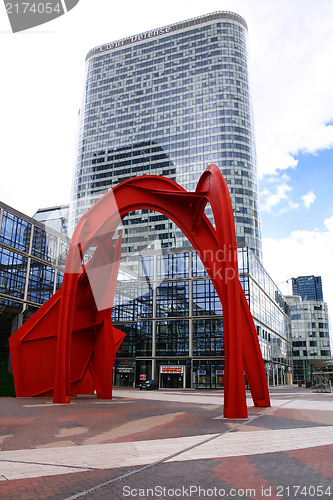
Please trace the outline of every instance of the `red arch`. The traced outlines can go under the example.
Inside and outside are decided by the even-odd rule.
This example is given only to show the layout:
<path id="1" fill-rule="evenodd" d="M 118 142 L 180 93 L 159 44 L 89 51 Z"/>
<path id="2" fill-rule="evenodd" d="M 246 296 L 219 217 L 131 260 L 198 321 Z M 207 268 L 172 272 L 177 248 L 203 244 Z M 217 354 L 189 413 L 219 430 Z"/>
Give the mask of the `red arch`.
<path id="1" fill-rule="evenodd" d="M 113 246 L 112 239 L 121 219 L 129 212 L 138 209 L 151 209 L 162 213 L 174 221 L 187 237 L 199 255 L 212 281 L 223 307 L 225 359 L 224 417 L 241 418 L 247 415 L 244 375 L 245 371 L 255 406 L 270 406 L 265 370 L 255 327 L 244 293 L 238 278 L 237 247 L 232 207 L 227 185 L 218 167 L 210 165 L 200 178 L 195 192 L 188 192 L 172 180 L 158 176 L 143 176 L 130 179 L 118 185 L 102 197 L 81 218 L 72 237 L 66 263 L 62 288 L 12 336 L 10 342 L 14 375 L 17 395 L 53 394 L 54 402 L 69 402 L 71 396 L 83 391 L 91 391 L 96 388 L 98 398 L 112 398 L 112 369 L 116 352 L 125 335 L 112 325 L 111 316 L 120 256 L 120 237 Z M 38 382 L 29 376 L 30 365 L 29 356 L 33 359 L 47 353 L 51 361 L 47 367 L 42 367 Z M 82 258 L 92 244 L 97 245 L 97 251 L 86 267 L 81 267 Z M 99 307 L 92 292 L 95 283 L 105 291 Z M 205 205 L 209 202 L 212 208 L 216 230 L 204 214 Z M 40 339 L 38 346 L 28 341 Z M 110 273 L 105 275 L 105 264 Z M 109 302 L 105 303 L 105 297 L 109 297 Z M 100 279 L 106 284 L 101 287 Z"/>

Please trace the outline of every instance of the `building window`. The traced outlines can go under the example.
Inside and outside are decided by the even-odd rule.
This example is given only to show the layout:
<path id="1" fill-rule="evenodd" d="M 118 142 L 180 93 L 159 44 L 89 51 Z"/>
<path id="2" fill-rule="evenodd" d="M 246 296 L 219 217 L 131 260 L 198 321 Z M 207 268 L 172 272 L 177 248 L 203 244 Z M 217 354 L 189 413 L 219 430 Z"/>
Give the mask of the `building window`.
<path id="1" fill-rule="evenodd" d="M 136 308 L 137 292 L 136 287 L 130 286 L 126 283 L 118 282 L 117 285 L 112 316 L 113 321 L 134 321 L 136 318 Z"/>
<path id="2" fill-rule="evenodd" d="M 126 336 L 117 352 L 117 357 L 152 356 L 152 321 L 142 321 L 134 324 L 123 324 L 117 325 L 117 328 L 126 334 Z"/>
<path id="3" fill-rule="evenodd" d="M 180 281 L 178 282 L 165 282 L 158 285 L 156 292 L 156 313 L 157 317 L 170 316 L 189 316 L 189 285 L 188 281 Z"/>
<path id="4" fill-rule="evenodd" d="M 68 250 L 69 246 L 69 242 L 65 241 L 60 239 L 59 246 L 59 247 L 58 266 L 62 267 L 65 266 Z"/>
<path id="5" fill-rule="evenodd" d="M 28 295 L 27 297 L 30 301 L 42 304 L 48 300 L 53 294 L 53 287 L 55 275 L 55 269 L 51 267 L 37 261 L 32 260 L 30 265 L 30 269 L 28 287 Z"/>
<path id="6" fill-rule="evenodd" d="M 31 229 L 31 224 L 8 212 L 4 210 L 3 215 L 0 237 L 0 241 L 10 246 L 23 251 L 28 252 L 29 248 Z"/>
<path id="7" fill-rule="evenodd" d="M 188 356 L 189 352 L 189 323 L 185 320 L 179 320 L 175 321 L 156 321 L 156 356 Z"/>
<path id="8" fill-rule="evenodd" d="M 193 321 L 193 356 L 224 356 L 223 331 L 223 319 L 198 319 Z"/>
<path id="9" fill-rule="evenodd" d="M 6 248 L 0 247 L 0 289 L 1 293 L 23 299 L 24 295 L 25 284 L 27 269 L 27 257 L 21 255 Z"/>
<path id="10" fill-rule="evenodd" d="M 222 315 L 222 305 L 213 285 L 210 280 L 193 280 L 193 316 L 210 315 Z"/>
<path id="11" fill-rule="evenodd" d="M 154 279 L 154 260 L 153 256 L 146 256 L 144 257 L 140 257 L 139 262 L 139 275 L 140 279 L 144 279 L 145 280 L 150 281 Z"/>
<path id="12" fill-rule="evenodd" d="M 166 279 L 185 278 L 189 277 L 189 253 L 181 253 L 177 254 L 165 254 L 157 256 L 157 279 Z"/>
<path id="13" fill-rule="evenodd" d="M 196 252 L 192 252 L 192 271 L 193 277 L 201 277 L 208 276 L 208 274 L 199 256 Z"/>
<path id="14" fill-rule="evenodd" d="M 33 237 L 32 248 L 31 252 L 34 256 L 46 261 L 56 264 L 57 250 L 57 237 L 51 234 L 46 232 L 42 229 L 35 226 L 34 228 Z"/>

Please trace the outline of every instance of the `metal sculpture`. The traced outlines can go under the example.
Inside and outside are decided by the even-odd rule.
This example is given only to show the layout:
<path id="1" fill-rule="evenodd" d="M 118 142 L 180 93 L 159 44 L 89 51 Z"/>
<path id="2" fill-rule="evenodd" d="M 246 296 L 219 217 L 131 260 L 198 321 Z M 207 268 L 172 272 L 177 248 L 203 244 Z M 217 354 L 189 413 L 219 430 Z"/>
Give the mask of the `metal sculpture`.
<path id="1" fill-rule="evenodd" d="M 172 219 L 187 237 L 199 255 L 214 285 L 223 307 L 225 362 L 224 416 L 228 418 L 247 418 L 247 413 L 244 372 L 246 376 L 255 406 L 270 406 L 265 370 L 256 331 L 246 298 L 238 278 L 237 247 L 232 207 L 227 185 L 217 165 L 210 165 L 201 176 L 195 192 L 188 192 L 172 180 L 159 176 L 143 176 L 130 179 L 119 184 L 97 201 L 80 219 L 70 243 L 62 286 L 10 339 L 10 344 L 14 377 L 17 396 L 53 395 L 53 401 L 57 403 L 69 403 L 70 397 L 82 393 L 92 393 L 95 389 L 98 398 L 112 398 L 112 370 L 117 349 L 126 335 L 112 325 L 111 317 L 121 250 L 121 235 L 113 245 L 115 233 L 121 221 L 128 212 L 138 209 L 148 209 L 160 212 Z M 207 202 L 211 205 L 215 223 L 215 229 L 204 213 Z M 86 266 L 82 264 L 85 255 L 91 247 L 97 248 Z"/>

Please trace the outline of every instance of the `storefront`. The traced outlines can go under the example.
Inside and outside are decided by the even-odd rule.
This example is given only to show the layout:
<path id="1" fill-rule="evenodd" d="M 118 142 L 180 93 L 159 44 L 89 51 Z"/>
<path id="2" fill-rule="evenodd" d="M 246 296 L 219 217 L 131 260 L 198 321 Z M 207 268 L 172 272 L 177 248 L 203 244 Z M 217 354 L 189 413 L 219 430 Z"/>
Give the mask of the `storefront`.
<path id="1" fill-rule="evenodd" d="M 176 389 L 183 388 L 185 389 L 186 385 L 185 372 L 185 366 L 181 365 L 161 365 L 159 375 L 159 388 L 172 388 Z"/>
<path id="2" fill-rule="evenodd" d="M 216 361 L 210 360 L 204 360 L 196 361 L 196 359 L 193 363 L 193 381 L 192 379 L 193 388 L 202 389 L 220 389 L 224 387 L 224 361 L 216 364 Z"/>
<path id="3" fill-rule="evenodd" d="M 126 387 L 134 387 L 135 383 L 135 363 L 128 363 L 128 365 L 126 361 L 126 363 L 122 363 L 118 365 L 115 369 L 115 386 Z"/>

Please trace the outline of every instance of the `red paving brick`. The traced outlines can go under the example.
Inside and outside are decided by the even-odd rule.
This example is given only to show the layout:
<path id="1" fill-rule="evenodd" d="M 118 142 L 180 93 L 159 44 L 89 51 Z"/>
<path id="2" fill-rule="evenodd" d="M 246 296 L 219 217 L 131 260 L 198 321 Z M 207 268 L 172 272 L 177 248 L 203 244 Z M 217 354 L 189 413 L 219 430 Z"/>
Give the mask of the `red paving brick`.
<path id="1" fill-rule="evenodd" d="M 112 402 L 101 404 L 94 398 L 77 399 L 71 405 L 41 406 L 46 400 L 36 399 L 19 399 L 3 398 L 0 403 L 0 451 L 38 448 L 57 443 L 69 442 L 79 447 L 88 439 L 99 441 L 100 437 L 117 430 L 126 423 L 130 423 L 124 435 L 104 440 L 104 442 L 126 442 L 172 438 L 210 434 L 241 431 L 243 425 L 249 425 L 252 429 L 289 429 L 315 426 L 333 426 L 333 411 L 310 411 L 285 407 L 266 409 L 251 408 L 249 414 L 256 420 L 242 421 L 229 421 L 221 418 L 221 408 L 202 404 L 122 398 L 119 393 Z M 289 498 L 287 488 L 299 483 L 307 486 L 331 488 L 331 495 L 327 494 L 321 498 L 333 498 L 333 445 L 274 453 L 169 463 L 163 462 L 148 468 L 136 467 L 126 467 L 115 469 L 95 470 L 35 478 L 0 481 L 0 498 L 6 500 L 65 499 L 90 489 L 89 493 L 81 498 L 102 499 L 125 499 L 123 487 L 135 489 L 162 486 L 171 490 L 177 488 L 188 488 L 192 485 L 200 485 L 206 488 L 220 488 L 230 493 L 230 488 L 255 490 L 257 499 L 268 498 L 262 492 L 270 493 L 270 499 Z M 296 395 L 288 395 L 288 390 L 279 388 L 281 394 L 271 397 L 274 406 L 274 398 L 319 401 L 332 402 L 333 395 L 318 395 L 291 388 Z M 308 489 L 305 493 L 291 498 L 315 498 Z M 111 481 L 138 469 L 137 473 L 115 482 Z M 143 428 L 147 419 L 151 419 L 151 428 Z M 159 494 L 148 498 L 170 499 Z M 277 496 L 277 486 L 284 496 Z M 97 487 L 106 482 L 111 482 L 103 487 Z M 134 497 L 148 499 L 143 495 Z M 159 424 L 154 426 L 154 418 Z M 238 498 L 248 498 L 242 494 Z M 191 498 L 201 498 L 193 494 Z M 185 495 L 176 498 L 189 498 Z M 161 422 L 165 416 L 165 423 Z"/>

